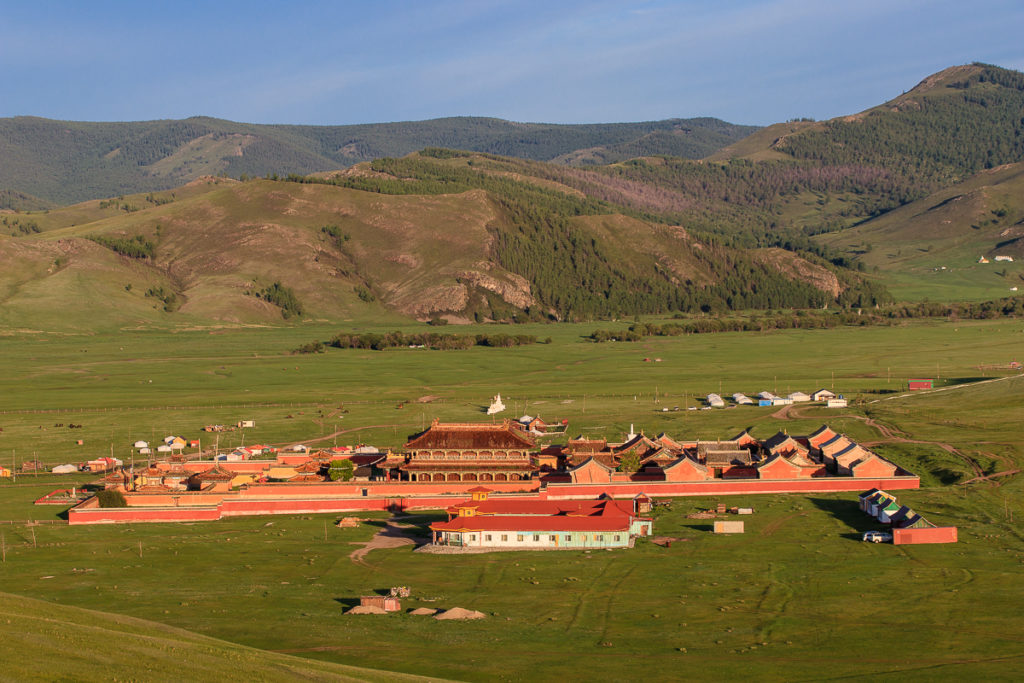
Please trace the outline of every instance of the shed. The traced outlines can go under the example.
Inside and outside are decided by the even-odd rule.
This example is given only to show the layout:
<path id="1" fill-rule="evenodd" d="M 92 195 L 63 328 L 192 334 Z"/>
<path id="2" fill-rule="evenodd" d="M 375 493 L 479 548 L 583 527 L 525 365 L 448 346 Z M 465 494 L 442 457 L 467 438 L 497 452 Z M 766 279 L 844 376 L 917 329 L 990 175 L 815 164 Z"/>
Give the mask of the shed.
<path id="1" fill-rule="evenodd" d="M 799 391 L 788 394 L 788 398 L 795 402 L 806 402 L 811 400 L 811 398 L 807 393 Z"/>
<path id="2" fill-rule="evenodd" d="M 394 596 L 373 595 L 371 596 L 360 596 L 360 606 L 365 607 L 375 607 L 382 609 L 386 612 L 392 612 L 401 611 L 401 606 L 399 598 Z"/>
<path id="3" fill-rule="evenodd" d="M 848 403 L 846 399 L 842 397 L 832 398 L 827 399 L 826 404 L 826 408 L 844 408 L 848 406 Z"/>
<path id="4" fill-rule="evenodd" d="M 139 440 L 141 441 L 136 441 L 133 445 L 134 448 L 139 449 L 148 448 L 149 444 L 145 441 Z"/>
<path id="5" fill-rule="evenodd" d="M 63 465 L 59 465 L 53 468 L 52 468 L 51 472 L 57 474 L 67 474 L 77 472 L 78 468 L 74 465 L 70 464 L 65 464 Z"/>
<path id="6" fill-rule="evenodd" d="M 837 397 L 835 393 L 827 389 L 822 388 L 815 392 L 811 396 L 811 400 L 818 402 Z"/>
<path id="7" fill-rule="evenodd" d="M 910 391 L 934 389 L 934 379 L 910 379 L 908 383 L 908 388 Z"/>
<path id="8" fill-rule="evenodd" d="M 707 394 L 707 403 L 710 407 L 717 408 L 725 408 L 725 403 L 721 396 L 715 393 Z"/>
<path id="9" fill-rule="evenodd" d="M 718 534 L 737 533 L 744 533 L 744 521 L 726 521 L 716 520 L 714 523 L 714 533 Z"/>

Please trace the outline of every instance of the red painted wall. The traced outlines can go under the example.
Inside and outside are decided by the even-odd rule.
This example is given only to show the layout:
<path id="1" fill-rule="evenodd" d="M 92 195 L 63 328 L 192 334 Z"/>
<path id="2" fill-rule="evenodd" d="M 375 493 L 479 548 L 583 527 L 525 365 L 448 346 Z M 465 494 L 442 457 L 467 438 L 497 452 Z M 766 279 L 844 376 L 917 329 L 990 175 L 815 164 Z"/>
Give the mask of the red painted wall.
<path id="1" fill-rule="evenodd" d="M 933 528 L 923 528 L 893 529 L 893 543 L 896 545 L 911 544 L 956 543 L 958 539 L 957 527 L 935 527 Z"/>
<path id="2" fill-rule="evenodd" d="M 472 482 L 432 483 L 389 483 L 360 485 L 318 484 L 267 484 L 228 494 L 127 494 L 131 508 L 99 508 L 97 499 L 93 498 L 69 510 L 69 524 L 194 521 L 216 520 L 224 516 L 345 512 L 359 510 L 385 510 L 396 506 L 405 509 L 442 509 L 467 497 L 466 490 L 476 485 Z M 604 493 L 621 498 L 634 496 L 642 492 L 653 497 L 774 493 L 798 493 L 858 491 L 873 487 L 888 490 L 918 488 L 919 480 L 915 477 L 869 479 L 861 478 L 829 478 L 774 480 L 713 480 L 698 482 L 667 482 L 657 481 L 585 484 L 549 484 L 544 492 L 538 490 L 539 482 L 506 482 L 487 487 L 508 495 L 532 493 L 539 499 L 595 498 Z M 919 540 L 921 530 L 896 530 L 912 533 L 905 542 L 953 542 Z M 368 496 L 361 496 L 361 488 L 371 489 Z"/>

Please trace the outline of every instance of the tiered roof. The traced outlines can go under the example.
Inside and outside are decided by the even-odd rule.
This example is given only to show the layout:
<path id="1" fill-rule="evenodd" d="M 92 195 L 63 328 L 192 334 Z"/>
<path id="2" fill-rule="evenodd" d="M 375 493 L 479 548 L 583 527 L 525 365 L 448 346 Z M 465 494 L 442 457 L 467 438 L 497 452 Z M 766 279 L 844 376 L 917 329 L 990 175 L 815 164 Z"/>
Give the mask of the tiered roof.
<path id="1" fill-rule="evenodd" d="M 411 450 L 436 449 L 470 450 L 483 449 L 499 450 L 506 449 L 532 449 L 535 444 L 523 431 L 512 426 L 511 421 L 507 420 L 497 424 L 459 423 L 441 423 L 435 419 L 427 430 L 411 436 L 404 448 Z"/>

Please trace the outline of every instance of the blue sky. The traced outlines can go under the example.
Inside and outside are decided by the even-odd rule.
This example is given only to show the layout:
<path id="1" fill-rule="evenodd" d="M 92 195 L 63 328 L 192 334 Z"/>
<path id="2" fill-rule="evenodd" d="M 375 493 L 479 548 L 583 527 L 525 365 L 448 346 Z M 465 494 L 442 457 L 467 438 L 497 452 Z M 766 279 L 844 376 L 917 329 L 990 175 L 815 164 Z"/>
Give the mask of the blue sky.
<path id="1" fill-rule="evenodd" d="M 257 123 L 340 124 L 408 120 L 459 115 L 488 115 L 514 120 L 574 123 L 648 120 L 676 117 L 713 116 L 737 123 L 766 124 L 803 115 L 821 119 L 866 109 L 909 89 L 926 76 L 950 65 L 981 61 L 1024 70 L 1024 3 L 1017 0 L 925 0 L 601 1 L 549 0 L 545 2 L 488 0 L 280 2 L 40 2 L 0 5 L 0 116 L 31 115 L 70 120 L 137 120 L 205 115 Z"/>

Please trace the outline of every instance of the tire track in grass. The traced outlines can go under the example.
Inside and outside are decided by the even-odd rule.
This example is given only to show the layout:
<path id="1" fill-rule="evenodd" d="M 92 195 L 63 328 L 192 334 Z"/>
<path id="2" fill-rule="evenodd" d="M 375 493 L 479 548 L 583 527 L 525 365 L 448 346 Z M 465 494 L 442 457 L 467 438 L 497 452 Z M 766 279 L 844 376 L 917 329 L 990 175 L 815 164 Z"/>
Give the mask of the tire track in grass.
<path id="1" fill-rule="evenodd" d="M 572 617 L 568 623 L 565 630 L 568 632 L 574 629 L 587 602 L 588 597 L 595 591 L 597 585 L 605 576 L 612 565 L 614 561 L 610 561 L 604 565 L 600 572 L 588 580 L 587 588 L 579 594 L 574 612 Z"/>
<path id="2" fill-rule="evenodd" d="M 612 609 L 614 602 L 620 588 L 632 575 L 636 571 L 637 566 L 633 564 L 615 583 L 612 589 L 609 593 L 601 619 L 601 635 L 598 642 L 599 645 L 603 643 L 608 642 L 607 638 Z"/>
<path id="3" fill-rule="evenodd" d="M 763 615 L 772 614 L 759 627 L 759 640 L 766 641 L 771 638 L 774 627 L 780 618 L 784 616 L 794 595 L 792 588 L 786 583 L 777 578 L 775 564 L 769 564 L 768 583 L 763 592 L 757 608 L 757 613 Z"/>

